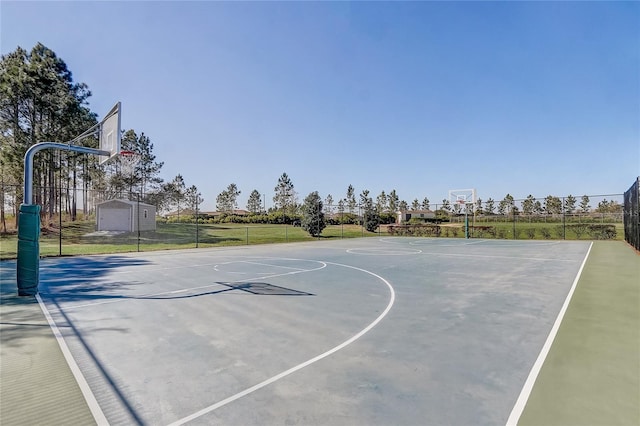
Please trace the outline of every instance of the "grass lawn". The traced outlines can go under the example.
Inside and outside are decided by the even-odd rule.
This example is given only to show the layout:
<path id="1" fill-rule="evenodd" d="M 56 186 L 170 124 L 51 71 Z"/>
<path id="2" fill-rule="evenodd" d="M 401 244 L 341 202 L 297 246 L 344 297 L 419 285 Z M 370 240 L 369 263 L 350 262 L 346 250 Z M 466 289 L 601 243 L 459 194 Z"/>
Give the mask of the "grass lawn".
<path id="1" fill-rule="evenodd" d="M 139 240 L 137 233 L 125 233 L 117 235 L 93 235 L 95 228 L 95 221 L 64 222 L 62 232 L 62 240 L 57 229 L 47 230 L 41 233 L 40 242 L 40 256 L 98 254 L 203 247 L 310 241 L 316 239 L 301 228 L 288 225 L 256 224 L 210 224 L 168 223 L 158 222 L 156 231 L 141 231 Z M 582 239 L 587 240 L 598 239 L 597 235 L 584 231 L 579 235 L 569 226 L 565 228 L 560 223 L 517 222 L 515 227 L 516 239 Z M 476 238 L 491 238 L 514 239 L 514 222 L 476 222 L 471 237 Z M 364 232 L 360 225 L 330 225 L 325 228 L 318 239 L 334 239 L 388 235 L 386 226 L 382 226 L 379 233 Z M 0 259 L 11 259 L 17 257 L 17 236 L 13 234 L 0 236 Z M 462 223 L 442 224 L 442 236 L 463 238 L 464 234 Z M 615 240 L 623 240 L 623 224 L 615 223 L 616 235 Z M 477 228 L 488 226 L 493 227 L 493 231 Z"/>

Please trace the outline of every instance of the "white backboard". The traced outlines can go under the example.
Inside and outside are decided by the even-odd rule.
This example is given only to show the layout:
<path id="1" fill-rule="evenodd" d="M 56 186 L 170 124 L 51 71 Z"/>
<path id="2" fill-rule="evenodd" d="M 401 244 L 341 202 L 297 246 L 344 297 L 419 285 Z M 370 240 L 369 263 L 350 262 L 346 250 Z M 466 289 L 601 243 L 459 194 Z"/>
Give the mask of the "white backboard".
<path id="1" fill-rule="evenodd" d="M 119 101 L 105 116 L 104 120 L 100 123 L 99 138 L 99 149 L 110 153 L 110 156 L 100 156 L 100 165 L 119 154 L 121 142 L 121 104 Z"/>
<path id="2" fill-rule="evenodd" d="M 473 189 L 469 189 L 449 190 L 449 200 L 452 204 L 456 203 L 463 204 L 474 204 L 476 201 L 476 191 L 473 187 Z"/>

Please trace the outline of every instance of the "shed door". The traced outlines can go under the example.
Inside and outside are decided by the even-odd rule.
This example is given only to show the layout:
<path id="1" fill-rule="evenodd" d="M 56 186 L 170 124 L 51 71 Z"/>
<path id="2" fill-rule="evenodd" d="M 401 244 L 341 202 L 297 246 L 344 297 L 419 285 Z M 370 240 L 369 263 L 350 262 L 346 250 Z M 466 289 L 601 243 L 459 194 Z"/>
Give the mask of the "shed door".
<path id="1" fill-rule="evenodd" d="M 129 209 L 113 209 L 103 208 L 100 209 L 99 226 L 98 225 L 99 230 L 112 231 L 131 231 L 131 215 Z"/>

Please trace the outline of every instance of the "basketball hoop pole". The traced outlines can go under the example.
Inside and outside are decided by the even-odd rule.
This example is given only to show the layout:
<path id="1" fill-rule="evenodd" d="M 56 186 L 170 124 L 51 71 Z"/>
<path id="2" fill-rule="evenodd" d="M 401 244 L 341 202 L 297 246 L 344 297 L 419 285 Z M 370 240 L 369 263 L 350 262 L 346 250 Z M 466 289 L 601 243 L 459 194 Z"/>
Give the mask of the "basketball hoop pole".
<path id="1" fill-rule="evenodd" d="M 33 204 L 33 166 L 35 154 L 45 149 L 54 149 L 110 157 L 118 153 L 120 149 L 120 102 L 118 102 L 101 122 L 91 127 L 68 143 L 44 142 L 38 143 L 30 147 L 24 155 L 24 191 L 23 202 L 19 207 L 16 273 L 18 296 L 34 296 L 38 294 L 39 274 L 39 258 L 40 214 L 41 206 Z M 91 148 L 72 144 L 95 135 L 99 132 L 99 139 L 100 149 Z"/>
<path id="2" fill-rule="evenodd" d="M 38 293 L 39 273 L 39 245 L 40 223 L 40 212 L 41 206 L 33 204 L 33 162 L 35 154 L 45 149 L 51 148 L 53 149 L 100 155 L 110 155 L 109 152 L 87 147 L 53 142 L 43 142 L 31 146 L 24 155 L 24 199 L 19 209 L 18 236 L 18 243 L 16 273 L 18 292 L 19 296 L 34 296 Z"/>
<path id="3" fill-rule="evenodd" d="M 466 239 L 470 238 L 468 218 L 468 208 L 466 207 L 468 203 L 473 205 L 476 201 L 476 191 L 474 187 L 470 189 L 449 190 L 449 199 L 452 203 L 455 197 L 455 202 L 464 209 L 464 230 Z"/>
<path id="4" fill-rule="evenodd" d="M 33 145 L 29 148 L 25 154 L 24 161 L 24 204 L 31 205 L 33 200 L 33 159 L 36 153 L 45 149 L 51 148 L 88 154 L 103 155 L 103 156 L 111 154 L 107 151 L 81 146 L 52 142 L 44 142 Z"/>
<path id="5" fill-rule="evenodd" d="M 463 204 L 465 211 L 465 238 L 468 239 L 469 239 L 469 234 L 468 215 L 468 210 L 466 207 L 466 203 Z"/>
<path id="6" fill-rule="evenodd" d="M 464 217 L 464 224 L 465 238 L 469 240 L 469 235 L 468 216 L 468 210 L 466 207 L 466 202 L 464 201 L 458 201 L 458 205 L 464 210 L 465 219 Z"/>

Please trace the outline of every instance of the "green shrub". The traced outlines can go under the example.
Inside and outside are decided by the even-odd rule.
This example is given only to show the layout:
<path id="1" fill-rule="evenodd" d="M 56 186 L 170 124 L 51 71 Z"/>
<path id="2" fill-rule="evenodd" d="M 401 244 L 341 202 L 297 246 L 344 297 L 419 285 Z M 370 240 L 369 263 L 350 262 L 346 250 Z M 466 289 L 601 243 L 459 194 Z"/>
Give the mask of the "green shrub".
<path id="1" fill-rule="evenodd" d="M 558 238 L 563 239 L 565 236 L 565 228 L 563 225 L 559 225 L 555 227 L 554 230 Z"/>
<path id="2" fill-rule="evenodd" d="M 580 223 L 582 224 L 575 224 L 567 225 L 567 229 L 572 231 L 576 235 L 576 239 L 580 239 L 582 235 L 586 233 L 588 230 L 588 226 L 585 224 Z"/>
<path id="3" fill-rule="evenodd" d="M 615 239 L 617 233 L 614 225 L 606 224 L 593 224 L 588 226 L 588 233 L 592 238 L 600 240 Z"/>
<path id="4" fill-rule="evenodd" d="M 381 213 L 380 216 L 380 223 L 383 224 L 391 224 L 395 223 L 396 219 L 396 215 L 392 213 Z"/>

